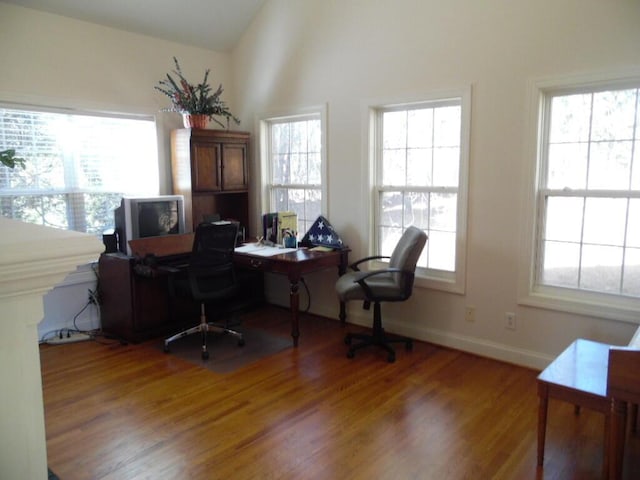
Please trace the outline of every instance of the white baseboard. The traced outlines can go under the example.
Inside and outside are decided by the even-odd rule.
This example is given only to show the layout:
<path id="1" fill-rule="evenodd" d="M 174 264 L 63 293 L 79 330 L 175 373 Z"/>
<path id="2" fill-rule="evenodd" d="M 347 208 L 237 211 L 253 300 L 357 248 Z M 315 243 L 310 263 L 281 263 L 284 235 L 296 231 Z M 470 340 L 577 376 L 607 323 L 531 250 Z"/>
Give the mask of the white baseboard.
<path id="1" fill-rule="evenodd" d="M 395 322 L 391 319 L 385 319 L 385 330 L 415 339 L 501 361 L 537 370 L 543 370 L 554 358 L 532 350 L 518 348 L 505 344 L 491 341 L 484 339 L 426 327 L 419 325 L 402 322 Z M 355 312 L 353 310 L 348 312 L 347 321 L 353 324 L 371 328 L 373 311 Z M 337 309 L 318 308 L 313 310 L 315 314 L 337 319 Z"/>

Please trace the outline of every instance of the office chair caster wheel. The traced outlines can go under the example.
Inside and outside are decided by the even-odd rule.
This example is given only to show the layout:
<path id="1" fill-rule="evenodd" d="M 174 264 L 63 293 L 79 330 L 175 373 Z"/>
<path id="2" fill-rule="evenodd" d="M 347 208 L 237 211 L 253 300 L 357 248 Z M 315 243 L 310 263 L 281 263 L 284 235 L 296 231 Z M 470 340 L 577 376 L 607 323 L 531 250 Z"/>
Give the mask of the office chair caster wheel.
<path id="1" fill-rule="evenodd" d="M 209 358 L 209 352 L 207 351 L 203 351 L 201 355 L 203 360 L 208 360 Z"/>
<path id="2" fill-rule="evenodd" d="M 394 363 L 396 359 L 396 358 L 395 354 L 391 354 L 391 352 L 388 356 L 387 361 L 388 359 L 388 363 Z"/>
<path id="3" fill-rule="evenodd" d="M 237 347 L 241 347 L 245 346 L 245 341 L 242 337 L 242 339 L 239 339 L 237 345 L 239 346 Z"/>
<path id="4" fill-rule="evenodd" d="M 354 351 L 350 350 L 347 353 L 347 358 L 351 359 L 355 357 Z"/>
<path id="5" fill-rule="evenodd" d="M 352 341 L 352 338 L 350 334 L 347 334 L 344 339 L 344 343 L 347 345 L 351 345 Z"/>
<path id="6" fill-rule="evenodd" d="M 164 353 L 169 353 L 170 351 L 169 345 L 165 344 L 163 348 Z"/>

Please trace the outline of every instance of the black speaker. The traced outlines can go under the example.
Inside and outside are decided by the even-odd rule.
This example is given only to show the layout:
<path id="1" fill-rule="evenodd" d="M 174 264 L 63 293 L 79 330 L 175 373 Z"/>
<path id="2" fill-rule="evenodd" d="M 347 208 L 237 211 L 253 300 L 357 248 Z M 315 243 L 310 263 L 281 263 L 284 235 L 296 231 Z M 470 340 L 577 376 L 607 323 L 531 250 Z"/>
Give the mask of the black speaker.
<path id="1" fill-rule="evenodd" d="M 105 247 L 105 253 L 114 253 L 118 251 L 118 247 L 117 236 L 115 232 L 111 232 L 109 233 L 105 232 L 102 236 L 102 240 Z"/>

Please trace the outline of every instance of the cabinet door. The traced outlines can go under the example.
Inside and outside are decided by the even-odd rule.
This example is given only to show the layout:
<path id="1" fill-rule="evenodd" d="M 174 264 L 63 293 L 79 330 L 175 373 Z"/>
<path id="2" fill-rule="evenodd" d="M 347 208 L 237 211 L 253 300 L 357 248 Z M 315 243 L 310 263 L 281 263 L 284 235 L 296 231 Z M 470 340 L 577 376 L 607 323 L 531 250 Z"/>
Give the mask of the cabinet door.
<path id="1" fill-rule="evenodd" d="M 226 191 L 230 191 L 247 190 L 248 184 L 246 162 L 246 144 L 237 144 L 229 143 L 222 145 L 222 189 Z"/>
<path id="2" fill-rule="evenodd" d="M 221 162 L 221 147 L 219 143 L 194 143 L 193 147 L 192 160 L 193 190 L 203 192 L 219 191 L 222 189 L 221 174 L 220 170 Z"/>

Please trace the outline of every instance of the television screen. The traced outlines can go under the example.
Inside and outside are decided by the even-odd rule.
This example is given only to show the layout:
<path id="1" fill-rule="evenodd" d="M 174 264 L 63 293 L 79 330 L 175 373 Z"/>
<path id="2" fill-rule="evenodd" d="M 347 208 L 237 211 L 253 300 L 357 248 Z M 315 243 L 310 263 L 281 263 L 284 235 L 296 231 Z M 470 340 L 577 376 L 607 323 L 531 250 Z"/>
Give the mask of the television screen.
<path id="1" fill-rule="evenodd" d="M 118 248 L 121 252 L 131 255 L 131 251 L 128 241 L 148 237 L 169 235 L 185 233 L 184 197 L 180 195 L 160 195 L 152 197 L 123 197 L 120 206 L 114 210 L 116 232 Z"/>
<path id="2" fill-rule="evenodd" d="M 137 204 L 138 212 L 138 237 L 140 238 L 173 234 L 179 233 L 178 201 L 159 201 L 155 202 L 151 202 L 141 203 Z"/>

